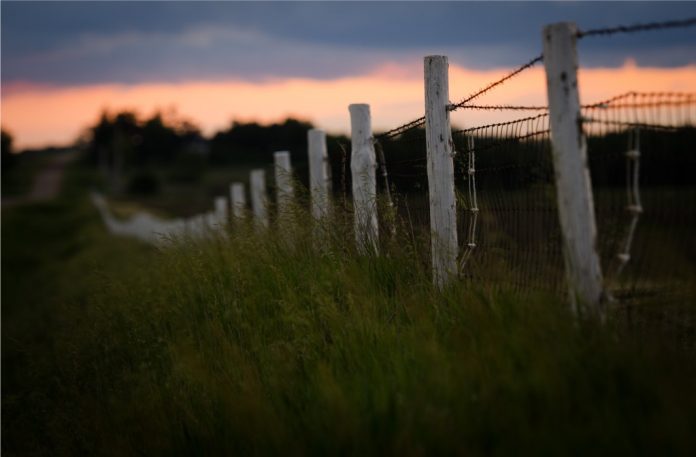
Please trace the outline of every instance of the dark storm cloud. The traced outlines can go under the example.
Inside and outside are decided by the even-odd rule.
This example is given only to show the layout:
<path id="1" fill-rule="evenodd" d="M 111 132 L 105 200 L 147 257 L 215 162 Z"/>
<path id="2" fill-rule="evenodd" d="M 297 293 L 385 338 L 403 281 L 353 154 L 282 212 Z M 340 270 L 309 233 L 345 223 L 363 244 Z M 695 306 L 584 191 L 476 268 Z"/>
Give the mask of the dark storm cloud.
<path id="1" fill-rule="evenodd" d="M 561 20 L 573 20 L 581 27 L 599 27 L 696 16 L 696 3 L 561 3 L 375 2 L 371 3 L 305 2 L 283 3 L 107 2 L 3 2 L 2 7 L 2 82 L 27 81 L 46 83 L 70 83 L 172 81 L 195 79 L 294 77 L 330 78 L 360 74 L 388 60 L 403 63 L 417 61 L 426 53 L 447 53 L 453 61 L 473 68 L 512 67 L 539 53 L 541 28 L 544 24 Z M 600 66 L 620 66 L 627 57 L 635 58 L 640 65 L 673 66 L 693 63 L 696 46 L 696 31 L 692 29 L 656 32 L 606 38 L 588 38 L 580 44 L 583 65 Z"/>

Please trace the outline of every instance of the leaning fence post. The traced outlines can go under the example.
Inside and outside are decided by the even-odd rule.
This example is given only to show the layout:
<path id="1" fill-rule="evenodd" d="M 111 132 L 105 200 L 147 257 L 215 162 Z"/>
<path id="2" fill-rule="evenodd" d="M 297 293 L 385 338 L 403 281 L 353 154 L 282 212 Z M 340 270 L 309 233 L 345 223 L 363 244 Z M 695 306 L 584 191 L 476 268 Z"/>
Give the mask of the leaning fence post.
<path id="1" fill-rule="evenodd" d="M 378 253 L 378 224 L 376 194 L 376 165 L 375 150 L 372 137 L 370 107 L 366 104 L 350 104 L 349 109 L 351 120 L 351 158 L 352 190 L 354 206 L 354 221 L 356 242 L 358 250 L 363 253 L 373 252 Z"/>
<path id="2" fill-rule="evenodd" d="M 292 210 L 291 206 L 294 193 L 290 155 L 289 151 L 279 151 L 274 153 L 276 195 L 279 220 L 284 223 L 288 223 Z"/>
<path id="3" fill-rule="evenodd" d="M 329 214 L 329 202 L 330 180 L 326 139 L 326 135 L 324 131 L 317 129 L 309 129 L 308 135 L 309 175 L 312 214 L 315 220 L 319 221 Z"/>
<path id="4" fill-rule="evenodd" d="M 586 141 L 583 132 L 577 78 L 577 55 L 576 51 L 577 29 L 574 23 L 557 23 L 546 26 L 543 31 L 543 54 L 546 73 L 550 131 L 556 182 L 558 209 L 563 238 L 563 246 L 566 274 L 570 290 L 571 305 L 575 311 L 587 312 L 598 317 L 602 317 L 601 301 L 602 293 L 602 273 L 596 246 L 596 226 L 590 175 L 587 163 Z"/>
<path id="5" fill-rule="evenodd" d="M 231 204 L 232 214 L 235 219 L 241 219 L 245 216 L 246 210 L 246 198 L 244 184 L 236 182 L 231 184 L 230 189 Z"/>
<path id="6" fill-rule="evenodd" d="M 267 199 L 266 194 L 265 171 L 262 169 L 256 169 L 251 171 L 250 176 L 251 200 L 253 214 L 255 223 L 259 226 L 264 228 L 268 227 Z"/>
<path id="7" fill-rule="evenodd" d="M 456 210 L 453 157 L 454 152 L 448 107 L 449 101 L 448 74 L 448 60 L 446 56 L 427 56 L 424 60 L 425 84 L 425 120 L 430 213 L 433 280 L 436 285 L 441 288 L 456 274 L 458 247 L 456 225 Z"/>

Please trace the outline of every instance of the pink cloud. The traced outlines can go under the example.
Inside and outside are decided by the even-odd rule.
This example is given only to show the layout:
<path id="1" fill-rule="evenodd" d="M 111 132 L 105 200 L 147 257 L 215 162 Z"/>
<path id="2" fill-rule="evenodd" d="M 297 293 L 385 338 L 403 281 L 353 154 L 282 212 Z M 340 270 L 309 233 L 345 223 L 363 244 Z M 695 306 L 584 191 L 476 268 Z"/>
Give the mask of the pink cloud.
<path id="1" fill-rule="evenodd" d="M 349 128 L 348 104 L 360 102 L 371 104 L 375 130 L 385 130 L 422 115 L 423 107 L 423 86 L 421 65 L 403 66 L 390 63 L 367 75 L 329 80 L 300 79 L 281 79 L 259 82 L 228 81 L 214 82 L 192 81 L 180 83 L 154 83 L 131 85 L 108 84 L 67 87 L 38 86 L 27 83 L 18 83 L 2 87 L 2 126 L 12 132 L 19 147 L 35 147 L 51 144 L 66 144 L 74 140 L 84 128 L 93 123 L 102 110 L 132 109 L 147 116 L 158 110 L 167 110 L 174 106 L 181 115 L 196 122 L 207 135 L 228 126 L 233 119 L 272 122 L 291 115 L 309 120 L 331 132 L 347 132 Z M 696 65 L 670 69 L 637 67 L 635 63 L 627 62 L 623 67 L 612 69 L 584 69 L 580 71 L 580 90 L 583 103 L 597 101 L 626 91 L 681 91 L 696 92 Z M 543 67 L 536 66 L 475 101 L 480 104 L 544 104 L 546 100 Z M 474 70 L 452 65 L 450 69 L 450 100 L 456 102 L 504 74 L 509 70 Z M 471 126 L 498 121 L 511 115 L 498 112 L 455 112 L 452 118 L 454 123 L 461 126 Z"/>

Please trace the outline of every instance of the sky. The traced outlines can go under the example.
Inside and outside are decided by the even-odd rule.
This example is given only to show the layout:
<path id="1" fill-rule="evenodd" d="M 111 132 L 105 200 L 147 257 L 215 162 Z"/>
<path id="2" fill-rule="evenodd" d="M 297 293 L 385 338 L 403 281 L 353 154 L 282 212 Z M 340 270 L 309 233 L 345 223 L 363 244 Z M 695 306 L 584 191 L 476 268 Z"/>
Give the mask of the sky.
<path id="1" fill-rule="evenodd" d="M 290 115 L 311 121 L 331 132 L 349 131 L 348 103 L 370 103 L 375 130 L 385 130 L 423 114 L 423 57 L 434 53 L 450 57 L 450 98 L 454 102 L 541 53 L 541 30 L 546 23 L 572 20 L 582 29 L 696 17 L 696 2 L 579 2 L 68 2 L 0 2 L 1 41 L 1 127 L 11 132 L 19 148 L 71 143 L 105 110 L 131 109 L 146 117 L 158 111 L 174 111 L 199 126 L 207 136 L 230 125 L 233 120 L 273 122 Z M 606 37 L 589 37 L 579 41 L 580 89 L 583 102 L 594 101 L 629 90 L 652 91 L 675 90 L 696 92 L 696 28 Z M 536 66 L 485 97 L 485 103 L 545 103 L 543 66 Z M 453 121 L 469 126 L 489 121 L 500 113 L 488 113 L 474 117 L 455 117 Z"/>

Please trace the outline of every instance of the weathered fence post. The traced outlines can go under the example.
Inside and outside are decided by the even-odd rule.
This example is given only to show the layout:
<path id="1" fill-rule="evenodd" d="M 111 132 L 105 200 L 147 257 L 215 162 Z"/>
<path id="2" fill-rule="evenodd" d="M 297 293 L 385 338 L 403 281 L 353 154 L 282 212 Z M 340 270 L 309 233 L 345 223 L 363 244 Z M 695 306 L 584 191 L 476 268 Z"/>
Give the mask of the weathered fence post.
<path id="1" fill-rule="evenodd" d="M 443 288 L 450 279 L 456 275 L 458 246 L 456 224 L 456 209 L 453 156 L 454 152 L 448 107 L 449 101 L 448 74 L 448 60 L 446 56 L 427 56 L 424 60 L 425 84 L 425 120 L 427 155 L 427 170 L 428 174 L 433 280 L 438 287 Z"/>
<path id="2" fill-rule="evenodd" d="M 250 176 L 251 201 L 255 224 L 266 229 L 269 224 L 268 218 L 266 189 L 265 176 L 265 171 L 262 169 L 256 169 L 251 171 Z"/>
<path id="3" fill-rule="evenodd" d="M 556 181 L 558 209 L 563 238 L 563 245 L 566 273 L 570 289 L 571 304 L 574 310 L 588 313 L 597 317 L 602 317 L 601 301 L 602 293 L 602 274 L 596 247 L 596 226 L 590 175 L 587 164 L 586 142 L 583 132 L 577 78 L 577 55 L 576 51 L 577 29 L 574 23 L 557 23 L 546 26 L 543 31 L 543 51 L 546 74 L 551 142 Z"/>
<path id="4" fill-rule="evenodd" d="M 364 254 L 369 252 L 378 253 L 378 223 L 376 193 L 376 165 L 375 150 L 372 136 L 370 107 L 366 104 L 350 104 L 349 109 L 351 120 L 351 158 L 352 190 L 354 206 L 354 216 L 355 236 L 358 250 Z"/>
<path id="5" fill-rule="evenodd" d="M 330 178 L 326 140 L 326 135 L 324 131 L 317 129 L 309 129 L 308 135 L 309 176 L 312 214 L 315 220 L 319 221 L 328 215 L 329 209 Z"/>
<path id="6" fill-rule="evenodd" d="M 224 229 L 227 225 L 229 221 L 228 202 L 227 198 L 223 196 L 215 197 L 214 204 L 215 212 L 218 223 L 221 229 Z"/>
<path id="7" fill-rule="evenodd" d="M 292 210 L 291 206 L 294 193 L 290 155 L 289 151 L 279 151 L 274 153 L 276 194 L 278 213 L 278 218 L 281 223 L 289 223 Z"/>
<path id="8" fill-rule="evenodd" d="M 235 219 L 241 219 L 245 216 L 246 210 L 246 198 L 244 184 L 236 182 L 231 184 L 230 189 L 231 204 L 232 214 Z"/>

